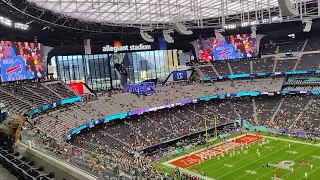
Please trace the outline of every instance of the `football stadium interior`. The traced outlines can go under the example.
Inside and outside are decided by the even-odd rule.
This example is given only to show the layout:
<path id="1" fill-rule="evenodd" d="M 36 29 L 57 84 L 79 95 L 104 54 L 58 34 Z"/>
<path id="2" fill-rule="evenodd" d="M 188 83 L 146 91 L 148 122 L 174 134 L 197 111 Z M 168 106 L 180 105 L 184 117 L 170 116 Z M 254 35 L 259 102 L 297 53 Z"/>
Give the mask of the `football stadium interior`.
<path id="1" fill-rule="evenodd" d="M 320 173 L 320 0 L 124 0 L 0 0 L 0 180 L 271 180 L 319 180 Z"/>

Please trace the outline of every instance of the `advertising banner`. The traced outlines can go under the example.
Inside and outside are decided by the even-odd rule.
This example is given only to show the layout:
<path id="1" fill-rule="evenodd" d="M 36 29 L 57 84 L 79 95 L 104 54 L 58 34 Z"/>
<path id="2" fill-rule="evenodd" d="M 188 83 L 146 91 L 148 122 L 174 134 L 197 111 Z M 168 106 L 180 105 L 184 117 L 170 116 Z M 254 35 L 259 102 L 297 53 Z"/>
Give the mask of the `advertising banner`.
<path id="1" fill-rule="evenodd" d="M 72 89 L 72 90 L 81 95 L 84 94 L 84 90 L 83 85 L 80 81 L 80 83 L 72 83 L 67 85 Z"/>

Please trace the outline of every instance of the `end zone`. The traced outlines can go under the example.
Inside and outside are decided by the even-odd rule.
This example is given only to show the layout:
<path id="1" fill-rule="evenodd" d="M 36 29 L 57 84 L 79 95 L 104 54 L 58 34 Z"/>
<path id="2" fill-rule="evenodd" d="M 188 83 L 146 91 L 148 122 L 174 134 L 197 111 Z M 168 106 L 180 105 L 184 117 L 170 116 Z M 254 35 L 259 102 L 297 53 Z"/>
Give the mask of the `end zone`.
<path id="1" fill-rule="evenodd" d="M 242 145 L 246 144 L 250 144 L 263 138 L 263 137 L 255 135 L 249 134 L 227 141 L 223 142 L 217 145 L 198 152 L 176 159 L 170 162 L 169 163 L 169 164 L 182 168 L 187 168 L 197 164 L 201 161 L 201 157 L 205 157 L 205 160 L 214 158 L 222 154 L 230 151 L 236 149 L 240 148 Z"/>

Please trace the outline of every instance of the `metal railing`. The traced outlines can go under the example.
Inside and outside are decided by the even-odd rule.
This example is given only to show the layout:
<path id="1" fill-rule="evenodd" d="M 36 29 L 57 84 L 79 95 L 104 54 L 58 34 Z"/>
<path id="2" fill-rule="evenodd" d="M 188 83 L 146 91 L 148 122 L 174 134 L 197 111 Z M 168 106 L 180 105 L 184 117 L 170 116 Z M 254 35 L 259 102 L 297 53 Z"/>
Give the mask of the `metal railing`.
<path id="1" fill-rule="evenodd" d="M 46 136 L 40 132 L 36 132 L 31 130 L 23 129 L 21 133 L 20 139 L 22 143 L 29 145 L 31 143 L 32 148 L 44 153 L 61 161 L 68 164 L 76 167 L 87 173 L 98 177 L 98 179 L 105 180 L 131 179 L 133 178 L 127 174 L 128 172 L 132 174 L 132 169 L 128 167 L 123 166 L 118 162 L 116 157 L 107 156 L 103 156 L 69 144 L 66 142 L 59 142 L 52 138 Z"/>

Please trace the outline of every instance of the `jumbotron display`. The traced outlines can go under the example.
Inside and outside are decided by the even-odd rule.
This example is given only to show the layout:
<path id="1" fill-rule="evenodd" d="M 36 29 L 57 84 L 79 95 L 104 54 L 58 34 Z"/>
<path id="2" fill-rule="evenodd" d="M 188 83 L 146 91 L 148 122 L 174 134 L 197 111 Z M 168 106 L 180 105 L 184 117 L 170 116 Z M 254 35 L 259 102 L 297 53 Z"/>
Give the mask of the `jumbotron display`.
<path id="1" fill-rule="evenodd" d="M 46 64 L 45 60 L 44 55 L 43 45 L 39 43 L 27 42 L 0 41 L 0 72 L 1 76 L 0 81 L 4 82 L 21 80 L 28 79 L 41 78 L 46 76 Z"/>
<path id="2" fill-rule="evenodd" d="M 207 38 L 202 38 L 198 40 L 198 58 L 200 62 L 207 62 L 220 60 L 235 59 L 248 58 L 253 57 L 257 55 L 256 38 L 254 38 L 249 34 L 239 34 L 235 35 L 225 36 L 225 39 L 221 40 L 216 39 L 215 37 Z"/>

